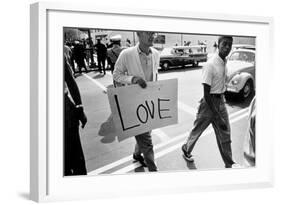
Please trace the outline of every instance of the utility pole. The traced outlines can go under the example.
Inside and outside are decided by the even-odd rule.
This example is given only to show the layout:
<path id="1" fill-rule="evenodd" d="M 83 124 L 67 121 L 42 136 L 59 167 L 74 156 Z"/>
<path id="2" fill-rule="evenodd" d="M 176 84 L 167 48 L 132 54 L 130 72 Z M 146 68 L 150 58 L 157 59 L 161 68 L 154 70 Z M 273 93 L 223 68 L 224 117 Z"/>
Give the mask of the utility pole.
<path id="1" fill-rule="evenodd" d="M 181 34 L 181 46 L 183 46 L 183 34 Z"/>
<path id="2" fill-rule="evenodd" d="M 136 45 L 135 40 L 135 32 L 133 32 L 133 39 L 134 47 Z"/>

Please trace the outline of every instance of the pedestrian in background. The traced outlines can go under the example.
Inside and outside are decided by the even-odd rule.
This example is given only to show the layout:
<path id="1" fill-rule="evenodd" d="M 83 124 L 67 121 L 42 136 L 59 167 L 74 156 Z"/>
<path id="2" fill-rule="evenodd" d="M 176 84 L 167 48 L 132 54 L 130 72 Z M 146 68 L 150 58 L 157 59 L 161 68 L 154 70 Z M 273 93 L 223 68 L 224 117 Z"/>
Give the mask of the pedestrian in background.
<path id="1" fill-rule="evenodd" d="M 126 47 L 131 47 L 131 42 L 127 37 L 126 42 L 126 44 L 125 42 Z"/>
<path id="2" fill-rule="evenodd" d="M 231 168 L 235 164 L 232 157 L 231 140 L 231 135 L 229 119 L 227 110 L 225 104 L 224 93 L 226 89 L 225 81 L 226 83 L 226 74 L 227 70 L 226 65 L 226 58 L 231 50 L 233 38 L 229 36 L 221 36 L 218 40 L 218 51 L 207 63 L 204 67 L 202 72 L 203 74 L 203 80 L 202 82 L 204 91 L 204 95 L 200 102 L 196 118 L 194 125 L 186 142 L 182 147 L 183 154 L 186 160 L 193 162 L 194 160 L 191 153 L 197 141 L 201 135 L 210 124 L 212 124 L 216 137 L 218 147 L 226 168 Z"/>
<path id="3" fill-rule="evenodd" d="M 206 40 L 202 42 L 202 44 L 204 47 L 203 48 L 203 52 L 206 53 L 207 51 L 207 41 Z"/>
<path id="4" fill-rule="evenodd" d="M 110 65 L 111 71 L 113 74 L 114 67 L 116 62 L 119 55 L 123 49 L 122 47 L 121 49 L 121 35 L 115 35 L 110 38 L 110 40 L 112 43 L 112 47 L 107 50 L 107 55 L 109 59 L 108 62 L 110 62 Z"/>
<path id="5" fill-rule="evenodd" d="M 94 47 L 97 53 L 98 68 L 100 73 L 102 73 L 103 72 L 105 76 L 106 72 L 105 70 L 106 68 L 105 66 L 107 54 L 107 50 L 106 46 L 102 43 L 100 38 L 97 39 L 97 45 L 96 43 Z"/>
<path id="6" fill-rule="evenodd" d="M 122 51 L 119 56 L 117 60 L 113 74 L 114 81 L 125 84 L 138 84 L 142 88 L 146 88 L 147 84 L 145 83 L 148 81 L 156 81 L 157 79 L 160 56 L 157 50 L 152 47 L 155 34 L 154 32 L 139 31 L 137 34 L 139 42 L 136 46 L 128 48 Z M 134 136 L 136 140 L 135 152 L 134 150 L 133 159 L 141 163 L 143 166 L 147 166 L 149 171 L 157 171 L 157 167 L 155 162 L 154 155 L 152 139 L 151 135 L 151 131 Z"/>
<path id="7" fill-rule="evenodd" d="M 73 51 L 73 57 L 76 63 L 79 70 L 80 75 L 82 72 L 82 68 L 84 68 L 85 72 L 88 72 L 87 67 L 85 63 L 86 54 L 85 53 L 85 49 L 82 42 L 80 41 L 75 41 L 75 43 Z"/>
<path id="8" fill-rule="evenodd" d="M 217 42 L 215 41 L 213 46 L 214 48 L 214 52 L 218 51 L 217 50 L 217 46 L 218 48 Z"/>
<path id="9" fill-rule="evenodd" d="M 80 121 L 83 129 L 87 122 L 87 118 L 84 112 L 83 108 L 80 94 L 79 89 L 72 75 L 69 63 L 65 54 L 64 57 L 64 77 L 65 81 L 64 100 L 64 176 L 77 175 L 86 175 L 87 173 L 84 155 L 80 139 L 79 130 L 79 123 Z"/>

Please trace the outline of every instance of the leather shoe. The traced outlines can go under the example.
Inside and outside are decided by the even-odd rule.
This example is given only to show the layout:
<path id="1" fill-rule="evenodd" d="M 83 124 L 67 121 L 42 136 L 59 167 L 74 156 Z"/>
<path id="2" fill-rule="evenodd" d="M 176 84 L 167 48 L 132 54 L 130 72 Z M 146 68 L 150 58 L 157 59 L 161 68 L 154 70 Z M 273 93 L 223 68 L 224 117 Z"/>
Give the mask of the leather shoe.
<path id="1" fill-rule="evenodd" d="M 133 154 L 133 159 L 141 164 L 143 167 L 147 167 L 147 166 L 143 157 L 140 155 Z"/>

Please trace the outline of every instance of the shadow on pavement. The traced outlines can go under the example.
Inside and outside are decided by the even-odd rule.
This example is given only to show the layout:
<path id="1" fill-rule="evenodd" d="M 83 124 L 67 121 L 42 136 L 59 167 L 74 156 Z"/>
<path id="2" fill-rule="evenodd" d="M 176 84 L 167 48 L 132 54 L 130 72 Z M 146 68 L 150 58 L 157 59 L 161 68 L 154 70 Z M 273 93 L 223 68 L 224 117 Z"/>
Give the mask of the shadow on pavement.
<path id="1" fill-rule="evenodd" d="M 19 196 L 24 199 L 29 200 L 30 200 L 30 196 L 29 193 L 18 193 Z"/>
<path id="2" fill-rule="evenodd" d="M 229 106 L 234 107 L 232 106 L 243 108 L 241 109 L 249 107 L 250 104 L 252 100 L 255 95 L 254 93 L 250 95 L 247 99 L 243 99 L 238 95 L 233 94 L 229 93 L 227 93 L 225 94 L 226 102 Z"/>
<path id="3" fill-rule="evenodd" d="M 102 123 L 98 132 L 99 135 L 105 137 L 101 139 L 101 142 L 104 143 L 111 143 L 115 141 L 116 134 L 115 133 L 115 127 L 113 122 L 113 118 L 112 115 L 110 115 L 105 122 Z"/>
<path id="4" fill-rule="evenodd" d="M 170 68 L 167 70 L 159 70 L 159 73 L 168 73 L 179 72 L 183 72 L 197 70 L 202 69 L 202 66 L 195 67 L 189 66 L 186 66 L 182 67 L 174 67 Z"/>
<path id="5" fill-rule="evenodd" d="M 111 115 L 110 115 L 105 122 L 102 123 L 99 129 L 98 134 L 99 135 L 104 137 L 101 140 L 102 143 L 111 143 L 115 141 L 116 137 L 117 137 L 118 142 L 120 142 L 131 137 L 117 136 L 117 135 L 115 131 L 115 128 L 113 120 L 113 116 Z"/>
<path id="6" fill-rule="evenodd" d="M 102 73 L 100 73 L 96 75 L 92 78 L 94 79 L 98 79 L 104 77 L 104 74 Z"/>
<path id="7" fill-rule="evenodd" d="M 144 167 L 141 166 L 136 168 L 133 170 L 136 172 L 145 172 L 145 171 Z"/>
<path id="8" fill-rule="evenodd" d="M 82 76 L 82 73 L 76 72 L 73 74 L 74 78 L 76 78 Z"/>
<path id="9" fill-rule="evenodd" d="M 107 89 L 114 88 L 113 84 L 111 84 L 106 87 Z"/>

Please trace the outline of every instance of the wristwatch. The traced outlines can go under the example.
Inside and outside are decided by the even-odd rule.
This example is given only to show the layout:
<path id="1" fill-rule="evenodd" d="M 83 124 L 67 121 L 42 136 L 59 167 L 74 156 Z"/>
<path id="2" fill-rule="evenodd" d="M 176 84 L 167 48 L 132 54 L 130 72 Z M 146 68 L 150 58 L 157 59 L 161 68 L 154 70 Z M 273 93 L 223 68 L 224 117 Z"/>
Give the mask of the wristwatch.
<path id="1" fill-rule="evenodd" d="M 81 104 L 77 105 L 74 107 L 77 109 L 82 108 L 83 110 L 83 105 Z"/>

